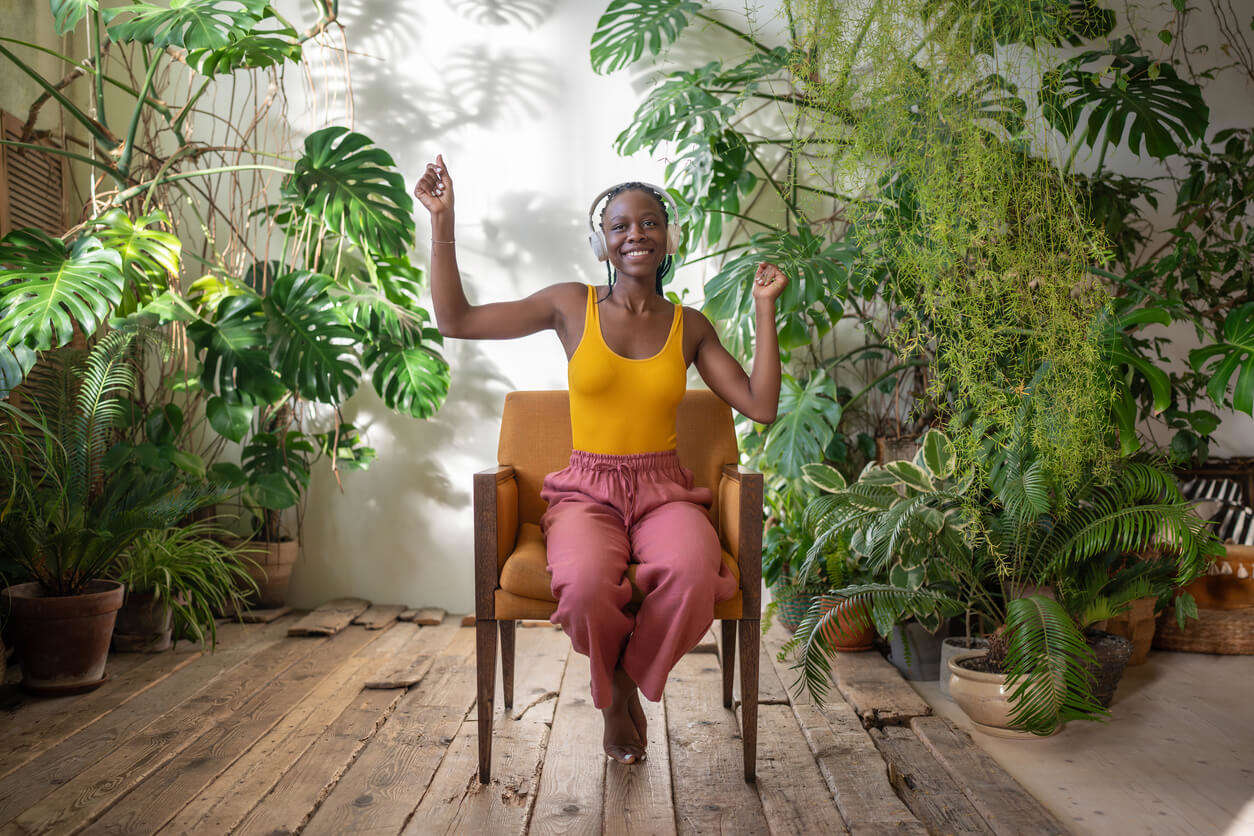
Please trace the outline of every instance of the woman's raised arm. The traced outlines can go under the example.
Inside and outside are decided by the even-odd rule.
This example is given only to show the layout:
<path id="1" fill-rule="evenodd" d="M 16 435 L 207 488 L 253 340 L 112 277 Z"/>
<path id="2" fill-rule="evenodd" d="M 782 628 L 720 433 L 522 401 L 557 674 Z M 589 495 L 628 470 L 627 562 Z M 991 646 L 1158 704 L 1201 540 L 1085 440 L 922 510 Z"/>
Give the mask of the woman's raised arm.
<path id="1" fill-rule="evenodd" d="M 466 339 L 511 339 L 557 327 L 560 300 L 574 290 L 584 292 L 574 283 L 551 285 L 519 300 L 471 306 L 465 295 L 456 260 L 454 229 L 454 184 L 441 155 L 435 161 L 427 165 L 414 190 L 414 194 L 430 214 L 432 236 L 430 272 L 434 312 L 438 330 L 444 336 Z"/>

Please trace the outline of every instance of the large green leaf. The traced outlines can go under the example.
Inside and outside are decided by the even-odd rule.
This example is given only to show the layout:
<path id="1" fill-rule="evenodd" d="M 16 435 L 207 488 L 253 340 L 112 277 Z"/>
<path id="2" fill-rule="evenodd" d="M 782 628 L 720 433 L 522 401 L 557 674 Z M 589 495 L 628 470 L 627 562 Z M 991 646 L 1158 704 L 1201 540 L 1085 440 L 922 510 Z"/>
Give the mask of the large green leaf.
<path id="1" fill-rule="evenodd" d="M 309 481 L 309 457 L 314 453 L 315 447 L 304 435 L 295 431 L 289 431 L 280 435 L 272 433 L 259 433 L 253 436 L 242 453 L 242 467 L 248 478 L 247 492 L 253 503 L 265 509 L 280 510 L 295 505 Z"/>
<path id="2" fill-rule="evenodd" d="M 1207 391 L 1216 404 L 1224 405 L 1229 402 L 1227 396 L 1228 386 L 1232 386 L 1231 404 L 1236 410 L 1254 415 L 1254 303 L 1247 303 L 1230 312 L 1225 320 L 1221 339 L 1213 345 L 1193 350 L 1189 357 L 1190 364 L 1199 373 L 1208 374 Z M 1210 369 L 1205 368 L 1213 359 L 1216 364 Z"/>
<path id="3" fill-rule="evenodd" d="M 169 218 L 162 211 L 153 211 L 133 221 L 123 210 L 115 208 L 96 219 L 91 233 L 107 247 L 121 254 L 125 281 L 123 298 L 118 307 L 118 316 L 126 316 L 155 299 L 168 289 L 170 280 L 178 276 L 181 252 L 181 242 L 176 236 L 161 229 L 158 225 L 169 225 Z"/>
<path id="4" fill-rule="evenodd" d="M 212 319 L 202 319 L 188 324 L 187 332 L 199 351 L 205 352 L 202 362 L 202 381 L 206 389 L 221 395 L 232 402 L 240 402 L 242 394 L 265 403 L 276 402 L 287 390 L 271 365 L 267 337 L 267 322 L 260 298 L 249 293 L 224 297 L 218 305 Z"/>
<path id="5" fill-rule="evenodd" d="M 313 133 L 304 142 L 304 153 L 284 189 L 300 201 L 305 211 L 318 218 L 332 231 L 344 235 L 370 254 L 396 257 L 405 255 L 414 235 L 413 205 L 392 159 L 384 150 L 373 145 L 370 139 L 341 126 L 332 126 Z"/>
<path id="6" fill-rule="evenodd" d="M 423 283 L 422 271 L 411 264 L 406 257 L 377 260 L 375 264 L 374 276 L 352 276 L 350 293 L 343 301 L 343 307 L 350 322 L 363 333 L 363 341 L 390 341 L 409 348 L 420 345 L 424 340 L 443 344 L 437 329 L 429 327 L 430 314 L 420 303 Z"/>
<path id="7" fill-rule="evenodd" d="M 295 30 L 286 28 L 261 32 L 253 32 L 231 40 L 230 44 L 214 49 L 203 48 L 189 50 L 185 59 L 187 64 L 203 75 L 211 76 L 229 73 L 239 69 L 256 69 L 278 65 L 289 61 L 296 62 L 301 61 L 302 49 Z"/>
<path id="8" fill-rule="evenodd" d="M 50 8 L 54 18 L 55 28 L 58 35 L 64 35 L 73 30 L 89 10 L 94 10 L 98 8 L 98 0 L 50 0 Z"/>
<path id="9" fill-rule="evenodd" d="M 1089 669 L 1094 663 L 1093 654 L 1072 619 L 1057 602 L 1039 595 L 1011 601 L 1007 608 L 1005 630 L 1009 640 L 1004 665 L 1012 722 L 1015 727 L 1041 735 L 1051 734 L 1061 724 L 1071 719 L 1095 719 L 1107 714 L 1093 696 L 1093 679 Z"/>
<path id="10" fill-rule="evenodd" d="M 661 84 L 653 89 L 637 109 L 630 126 L 615 139 L 615 150 L 621 155 L 629 155 L 644 148 L 652 149 L 660 143 L 675 141 L 693 136 L 715 136 L 721 133 L 735 114 L 735 108 L 706 89 L 712 85 L 721 66 L 719 62 L 711 62 L 696 70 L 673 73 Z"/>
<path id="11" fill-rule="evenodd" d="M 361 368 L 354 350 L 356 341 L 353 330 L 343 321 L 334 296 L 329 292 L 335 285 L 329 277 L 307 271 L 295 271 L 278 277 L 263 301 L 263 309 L 268 320 L 269 350 L 275 368 L 286 385 L 305 399 L 337 404 L 351 396 L 360 382 Z"/>
<path id="12" fill-rule="evenodd" d="M 12 389 L 22 381 L 34 365 L 37 358 L 36 352 L 23 345 L 11 346 L 0 345 L 0 400 L 7 398 Z"/>
<path id="13" fill-rule="evenodd" d="M 9 346 L 24 345 L 35 350 L 46 350 L 70 342 L 76 326 L 92 334 L 121 300 L 123 284 L 122 258 L 118 252 L 103 246 L 99 240 L 91 236 L 78 237 L 70 247 L 38 230 L 23 229 L 11 232 L 0 241 L 0 341 Z"/>
<path id="14" fill-rule="evenodd" d="M 173 46 L 188 49 L 214 49 L 224 47 L 247 34 L 266 14 L 267 0 L 171 0 L 169 8 L 141 2 L 103 10 L 110 38 L 115 41 L 136 41 L 162 48 Z M 122 22 L 115 22 L 121 15 L 130 17 Z"/>
<path id="15" fill-rule="evenodd" d="M 656 56 L 665 45 L 675 40 L 694 14 L 701 10 L 700 4 L 689 0 L 612 0 L 600 18 L 593 34 L 590 54 L 593 69 L 598 73 L 614 72 L 635 62 L 647 52 Z"/>
<path id="16" fill-rule="evenodd" d="M 1171 64 L 1157 62 L 1139 53 L 1140 47 L 1130 35 L 1112 44 L 1110 51 L 1089 51 L 1069 60 L 1044 77 L 1041 96 L 1044 114 L 1053 126 L 1069 137 L 1074 136 L 1084 112 L 1088 112 L 1084 144 L 1096 148 L 1100 145 L 1119 145 L 1126 139 L 1128 149 L 1135 154 L 1146 152 L 1160 160 L 1177 153 L 1203 138 L 1209 122 L 1209 110 L 1197 85 L 1179 78 Z M 1111 58 L 1103 69 L 1084 69 L 1088 65 Z"/>
<path id="17" fill-rule="evenodd" d="M 803 465 L 823 459 L 823 452 L 840 419 L 840 408 L 835 399 L 835 385 L 826 373 L 819 371 L 812 374 L 804 386 L 790 375 L 783 375 L 777 420 L 768 429 L 764 442 L 763 457 L 774 466 L 779 473 L 793 479 L 803 478 Z"/>
<path id="18" fill-rule="evenodd" d="M 434 414 L 442 404 L 447 395 L 450 381 L 448 364 L 439 354 L 426 347 L 405 347 L 385 343 L 371 348 L 366 355 L 366 362 L 375 364 L 372 376 L 373 386 L 388 407 L 416 418 L 425 419 Z"/>

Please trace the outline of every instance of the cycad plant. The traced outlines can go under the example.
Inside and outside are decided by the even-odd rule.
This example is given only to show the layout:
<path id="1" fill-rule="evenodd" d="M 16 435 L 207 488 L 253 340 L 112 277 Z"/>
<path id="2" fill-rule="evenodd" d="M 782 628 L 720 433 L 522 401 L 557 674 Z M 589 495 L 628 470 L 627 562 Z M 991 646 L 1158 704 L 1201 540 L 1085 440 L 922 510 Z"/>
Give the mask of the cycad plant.
<path id="1" fill-rule="evenodd" d="M 23 391 L 24 409 L 0 401 L 0 493 L 6 499 L 0 510 L 0 555 L 40 583 L 46 595 L 78 595 L 93 579 L 105 577 L 131 544 L 147 532 L 167 529 L 201 506 L 215 500 L 215 494 L 189 486 L 172 472 L 137 473 L 104 467 L 106 454 L 114 439 L 116 423 L 123 417 L 126 399 L 134 390 L 136 375 L 131 351 L 137 339 L 134 332 L 115 331 L 100 340 L 85 357 L 72 357 L 51 363 L 27 379 Z"/>
<path id="2" fill-rule="evenodd" d="M 1123 460 L 1106 476 L 1086 474 L 1071 491 L 1049 478 L 1029 444 L 1018 438 L 1003 444 L 991 439 L 985 444 L 984 480 L 959 472 L 952 442 L 943 432 L 929 431 L 915 460 L 868 466 L 856 483 L 846 486 L 833 476 L 828 490 L 807 508 L 806 518 L 815 535 L 810 557 L 817 560 L 826 541 L 844 536 L 880 582 L 831 590 L 834 595 L 867 605 L 875 627 L 884 635 L 898 621 L 915 617 L 926 625 L 962 613 L 994 635 L 990 657 L 1008 677 L 1015 720 L 1023 729 L 1047 734 L 1069 718 L 1098 716 L 1102 710 L 1094 703 L 1088 669 L 1092 659 L 1081 629 L 1121 611 L 1135 598 L 1185 584 L 1199 576 L 1218 547 L 1213 534 L 1182 497 L 1173 478 L 1151 463 Z M 832 652 L 822 637 L 828 621 L 838 616 L 815 606 L 786 650 L 800 647 L 800 679 L 818 700 L 825 696 Z M 1059 600 L 1018 592 L 1032 586 L 1053 586 Z M 1142 565 L 1129 557 L 1154 548 L 1163 555 Z M 1189 612 L 1188 600 L 1177 602 L 1181 619 Z M 1116 556 L 1127 565 L 1111 565 Z"/>

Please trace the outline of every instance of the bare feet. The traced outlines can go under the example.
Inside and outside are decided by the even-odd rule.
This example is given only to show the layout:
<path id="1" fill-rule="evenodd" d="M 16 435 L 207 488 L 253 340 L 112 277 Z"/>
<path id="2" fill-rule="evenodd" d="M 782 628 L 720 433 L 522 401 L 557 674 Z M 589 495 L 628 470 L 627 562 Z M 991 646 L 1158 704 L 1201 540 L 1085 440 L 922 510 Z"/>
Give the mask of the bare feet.
<path id="1" fill-rule="evenodd" d="M 605 722 L 603 745 L 607 755 L 622 763 L 629 764 L 644 760 L 646 756 L 645 749 L 647 734 L 645 719 L 635 683 L 620 666 L 615 670 L 612 702 L 610 706 L 602 710 Z"/>

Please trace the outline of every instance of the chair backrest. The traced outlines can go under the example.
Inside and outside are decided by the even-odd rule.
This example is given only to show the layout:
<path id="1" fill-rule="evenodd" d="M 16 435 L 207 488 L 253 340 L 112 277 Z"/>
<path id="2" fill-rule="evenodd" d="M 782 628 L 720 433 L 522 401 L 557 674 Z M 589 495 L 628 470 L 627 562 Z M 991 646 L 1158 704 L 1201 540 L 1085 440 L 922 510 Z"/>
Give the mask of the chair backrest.
<path id="1" fill-rule="evenodd" d="M 568 393 L 565 389 L 538 391 L 515 391 L 506 395 L 498 450 L 498 464 L 513 466 L 517 477 L 519 522 L 538 523 L 547 506 L 540 496 L 542 481 L 548 474 L 567 467 L 572 447 Z M 739 451 L 730 407 L 711 391 L 698 389 L 686 392 L 677 413 L 677 441 L 681 464 L 693 471 L 695 483 L 717 492 L 722 466 L 739 463 Z M 718 526 L 716 501 L 711 511 L 712 522 Z"/>

